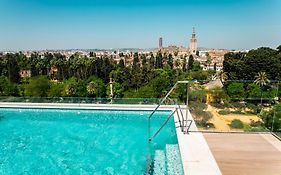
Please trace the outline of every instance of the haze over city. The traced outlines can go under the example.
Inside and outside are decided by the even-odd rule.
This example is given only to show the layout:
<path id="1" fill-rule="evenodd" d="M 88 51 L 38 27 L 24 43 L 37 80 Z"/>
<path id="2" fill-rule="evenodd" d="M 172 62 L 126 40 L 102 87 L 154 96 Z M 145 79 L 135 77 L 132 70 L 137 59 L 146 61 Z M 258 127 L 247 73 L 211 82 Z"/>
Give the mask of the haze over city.
<path id="1" fill-rule="evenodd" d="M 0 35 L 0 50 L 29 50 L 52 49 L 65 49 L 122 48 L 156 48 L 158 45 L 158 38 L 163 36 L 163 45 L 167 46 L 172 45 L 188 47 L 190 36 L 192 32 L 192 27 L 195 27 L 198 38 L 198 47 L 234 49 L 248 49 L 266 46 L 276 48 L 281 41 L 281 23 L 279 22 L 281 15 L 279 11 L 281 4 L 280 0 L 215 0 L 211 1 L 205 0 L 198 1 L 192 0 L 156 0 L 152 1 L 146 0 L 143 1 L 139 0 L 135 1 L 125 0 L 121 1 L 111 0 L 96 0 L 92 1 L 84 0 L 27 0 L 23 1 L 19 0 L 2 0 L 0 3 L 0 18 L 1 22 Z"/>

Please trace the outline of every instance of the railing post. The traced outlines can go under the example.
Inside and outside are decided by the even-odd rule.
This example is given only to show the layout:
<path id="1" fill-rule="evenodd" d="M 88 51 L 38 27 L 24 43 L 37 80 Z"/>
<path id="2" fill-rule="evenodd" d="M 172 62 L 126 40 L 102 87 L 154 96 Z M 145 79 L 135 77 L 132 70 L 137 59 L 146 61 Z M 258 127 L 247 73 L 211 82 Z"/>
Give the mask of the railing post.
<path id="1" fill-rule="evenodd" d="M 184 116 L 182 111 L 180 105 L 179 106 L 180 112 L 182 120 L 181 127 L 182 125 L 182 132 L 184 132 L 184 124 L 185 120 L 184 122 Z"/>
<path id="2" fill-rule="evenodd" d="M 176 108 L 177 116 L 178 116 L 178 120 L 181 130 L 182 131 L 183 131 L 183 127 L 181 121 L 178 110 L 178 108 Z"/>
<path id="3" fill-rule="evenodd" d="M 187 123 L 189 111 L 189 92 L 188 91 L 189 85 L 187 82 L 187 86 L 186 90 L 187 88 L 187 93 L 186 106 L 186 121 L 185 119 L 186 123 L 185 121 L 187 127 Z"/>
<path id="4" fill-rule="evenodd" d="M 273 106 L 273 111 L 274 109 L 273 113 L 274 112 L 272 120 L 271 132 L 275 131 L 274 130 L 274 122 L 276 114 L 276 108 L 275 110 Z M 277 87 L 276 98 L 275 105 L 278 103 L 276 103 L 278 100 L 278 95 L 279 85 L 279 81 L 277 81 Z"/>

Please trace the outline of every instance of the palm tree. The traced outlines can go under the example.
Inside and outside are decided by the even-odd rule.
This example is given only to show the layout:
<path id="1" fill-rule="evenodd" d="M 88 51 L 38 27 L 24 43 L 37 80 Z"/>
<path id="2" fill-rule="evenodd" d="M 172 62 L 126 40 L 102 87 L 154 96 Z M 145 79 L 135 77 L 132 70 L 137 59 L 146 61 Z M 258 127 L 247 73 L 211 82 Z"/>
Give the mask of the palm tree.
<path id="1" fill-rule="evenodd" d="M 66 90 L 66 95 L 70 97 L 73 97 L 76 93 L 76 86 L 73 84 L 68 84 L 66 87 L 65 92 Z"/>
<path id="2" fill-rule="evenodd" d="M 215 80 L 219 79 L 224 86 L 225 81 L 227 81 L 228 77 L 227 72 L 221 71 L 219 72 L 218 72 L 213 75 L 212 75 L 211 79 L 214 80 Z"/>
<path id="3" fill-rule="evenodd" d="M 96 89 L 97 89 L 95 84 L 92 80 L 88 85 L 87 87 L 87 91 L 90 96 L 92 96 L 96 93 Z"/>
<path id="4" fill-rule="evenodd" d="M 264 87 L 262 86 L 268 85 L 266 84 L 270 82 L 271 81 L 267 78 L 267 74 L 264 72 L 260 72 L 254 77 L 256 78 L 254 82 L 256 84 L 260 86 L 260 87 Z M 261 88 L 261 105 L 262 103 L 262 92 L 263 92 Z"/>
<path id="5" fill-rule="evenodd" d="M 221 71 L 218 75 L 218 77 L 222 83 L 223 85 L 226 80 L 227 82 L 228 77 L 227 72 Z"/>

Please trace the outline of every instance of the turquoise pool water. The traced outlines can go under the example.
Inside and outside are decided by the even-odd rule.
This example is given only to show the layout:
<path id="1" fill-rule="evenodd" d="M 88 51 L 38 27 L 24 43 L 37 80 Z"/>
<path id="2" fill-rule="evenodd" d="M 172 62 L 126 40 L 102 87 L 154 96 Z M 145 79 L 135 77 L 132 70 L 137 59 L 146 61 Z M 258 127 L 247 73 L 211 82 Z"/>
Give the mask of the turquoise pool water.
<path id="1" fill-rule="evenodd" d="M 177 140 L 175 128 L 173 120 L 170 121 L 152 143 L 149 152 L 147 141 L 147 117 L 151 111 L 129 111 L 107 110 L 73 110 L 51 109 L 16 109 L 0 108 L 0 174 L 10 175 L 19 174 L 98 174 L 102 175 L 113 174 L 142 174 L 146 173 L 147 158 L 150 153 L 154 154 L 154 150 L 161 150 L 165 151 L 166 144 L 177 144 Z M 156 131 L 170 114 L 169 110 L 156 113 L 152 119 L 151 128 L 152 133 Z"/>

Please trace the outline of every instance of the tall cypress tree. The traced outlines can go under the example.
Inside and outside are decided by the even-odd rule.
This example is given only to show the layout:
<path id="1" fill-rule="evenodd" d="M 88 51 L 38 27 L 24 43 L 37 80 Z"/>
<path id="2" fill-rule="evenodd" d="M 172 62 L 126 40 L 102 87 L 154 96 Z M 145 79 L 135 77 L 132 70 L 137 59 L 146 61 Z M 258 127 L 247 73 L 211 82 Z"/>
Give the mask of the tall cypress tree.
<path id="1" fill-rule="evenodd" d="M 185 72 L 187 71 L 187 61 L 185 56 L 183 59 L 182 71 Z"/>
<path id="2" fill-rule="evenodd" d="M 158 52 L 156 58 L 156 66 L 154 67 L 159 68 L 163 68 L 163 57 L 161 52 Z"/>
<path id="3" fill-rule="evenodd" d="M 168 57 L 168 63 L 171 69 L 173 69 L 173 58 L 172 54 L 169 54 Z"/>
<path id="4" fill-rule="evenodd" d="M 152 52 L 149 60 L 149 65 L 150 69 L 154 69 L 155 67 L 155 58 Z"/>
<path id="5" fill-rule="evenodd" d="M 194 59 L 193 55 L 190 55 L 188 61 L 188 71 L 191 71 L 193 68 Z"/>

